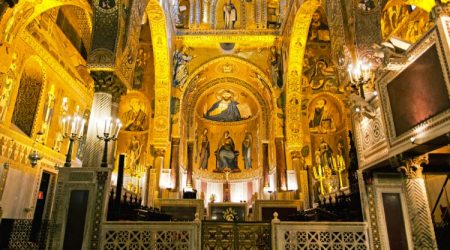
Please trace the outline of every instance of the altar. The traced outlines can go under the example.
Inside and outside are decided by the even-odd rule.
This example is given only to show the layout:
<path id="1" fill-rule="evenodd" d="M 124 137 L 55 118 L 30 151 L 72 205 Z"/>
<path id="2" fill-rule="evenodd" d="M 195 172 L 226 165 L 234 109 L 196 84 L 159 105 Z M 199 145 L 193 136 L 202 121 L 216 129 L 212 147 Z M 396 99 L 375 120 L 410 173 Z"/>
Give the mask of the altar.
<path id="1" fill-rule="evenodd" d="M 227 202 L 220 202 L 216 203 L 208 203 L 208 220 L 227 221 L 239 221 L 237 222 L 247 221 L 248 213 L 248 208 L 247 203 Z"/>

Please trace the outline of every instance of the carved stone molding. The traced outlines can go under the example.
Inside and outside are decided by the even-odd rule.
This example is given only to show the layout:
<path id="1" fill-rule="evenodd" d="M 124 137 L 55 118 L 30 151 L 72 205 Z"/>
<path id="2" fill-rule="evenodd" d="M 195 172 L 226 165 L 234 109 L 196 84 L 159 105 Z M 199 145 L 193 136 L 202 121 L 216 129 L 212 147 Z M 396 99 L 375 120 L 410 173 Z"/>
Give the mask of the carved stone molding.
<path id="1" fill-rule="evenodd" d="M 403 173 L 406 177 L 410 179 L 419 178 L 423 178 L 422 172 L 423 168 L 420 164 L 428 164 L 429 162 L 428 158 L 428 154 L 426 154 L 421 156 L 413 158 L 408 159 L 403 161 L 403 166 L 398 167 L 397 169 L 398 171 Z"/>
<path id="2" fill-rule="evenodd" d="M 448 3 L 446 4 L 435 4 L 437 5 L 433 8 L 432 13 L 437 17 L 446 16 L 450 16 L 450 4 Z"/>
<path id="3" fill-rule="evenodd" d="M 158 0 L 149 0 L 146 10 L 150 26 L 154 54 L 155 70 L 155 77 L 154 81 L 155 85 L 155 93 L 154 128 L 152 142 L 153 144 L 161 146 L 167 146 L 170 134 L 169 130 L 171 123 L 169 112 L 170 112 L 171 74 L 171 63 L 168 49 L 170 46 L 168 39 L 168 30 L 166 30 L 167 25 L 165 13 Z"/>

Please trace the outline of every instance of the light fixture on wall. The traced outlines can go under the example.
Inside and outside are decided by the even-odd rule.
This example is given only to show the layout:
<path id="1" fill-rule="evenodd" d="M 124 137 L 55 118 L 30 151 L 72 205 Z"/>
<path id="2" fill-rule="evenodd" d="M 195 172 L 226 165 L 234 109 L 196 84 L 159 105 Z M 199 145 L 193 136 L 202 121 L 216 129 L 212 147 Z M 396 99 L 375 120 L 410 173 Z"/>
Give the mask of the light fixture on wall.
<path id="1" fill-rule="evenodd" d="M 364 85 L 368 83 L 372 80 L 372 74 L 371 67 L 372 67 L 371 63 L 368 63 L 363 60 L 357 60 L 355 64 L 350 64 L 348 67 L 348 72 L 351 83 L 351 87 L 358 92 L 358 95 L 363 99 L 365 99 Z"/>
<path id="2" fill-rule="evenodd" d="M 376 115 L 375 109 L 366 99 L 366 95 L 364 90 L 364 86 L 373 81 L 373 77 L 374 73 L 372 71 L 372 64 L 368 62 L 364 59 L 363 60 L 357 59 L 356 63 L 348 65 L 348 75 L 349 75 L 351 91 L 350 100 L 353 104 L 353 109 L 356 114 L 362 115 L 368 118 L 374 118 Z M 377 91 L 372 92 L 372 97 L 376 97 L 378 95 Z"/>
<path id="3" fill-rule="evenodd" d="M 41 155 L 39 153 L 35 148 L 37 139 L 35 139 L 35 141 L 33 143 L 32 150 L 28 156 L 28 158 L 30 161 L 30 163 L 33 168 L 37 165 L 38 161 L 42 159 Z M 43 134 L 40 130 L 38 133 L 37 131 L 37 138 L 38 138 Z"/>
<path id="4" fill-rule="evenodd" d="M 111 117 L 107 117 L 102 120 L 98 120 L 96 124 L 97 138 L 104 141 L 104 148 L 102 160 L 101 165 L 101 167 L 108 167 L 107 159 L 108 149 L 108 145 L 109 141 L 113 141 L 117 140 L 119 132 L 122 126 L 122 122 L 118 119 L 114 122 L 113 122 Z"/>
<path id="5" fill-rule="evenodd" d="M 86 120 L 78 116 L 73 117 L 67 116 L 62 119 L 63 127 L 63 138 L 69 138 L 69 144 L 68 151 L 66 155 L 66 160 L 64 164 L 64 167 L 71 167 L 71 165 L 73 146 L 74 142 L 81 139 L 83 136 L 84 128 Z"/>

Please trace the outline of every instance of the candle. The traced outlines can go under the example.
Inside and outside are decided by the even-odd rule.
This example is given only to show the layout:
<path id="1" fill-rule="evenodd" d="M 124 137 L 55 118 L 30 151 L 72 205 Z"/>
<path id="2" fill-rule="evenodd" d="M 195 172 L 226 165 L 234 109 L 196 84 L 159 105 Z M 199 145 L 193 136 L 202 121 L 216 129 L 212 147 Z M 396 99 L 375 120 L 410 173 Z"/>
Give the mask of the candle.
<path id="1" fill-rule="evenodd" d="M 66 127 L 65 134 L 68 134 L 69 133 L 69 129 L 71 117 L 69 116 L 67 116 L 66 121 Z"/>
<path id="2" fill-rule="evenodd" d="M 119 122 L 116 128 L 116 132 L 114 136 L 114 138 L 117 138 L 118 136 L 118 134 L 121 128 L 122 124 L 120 123 Z"/>
<path id="3" fill-rule="evenodd" d="M 103 133 L 105 134 L 107 131 L 107 126 L 108 118 L 105 118 L 104 123 L 104 128 Z"/>
<path id="4" fill-rule="evenodd" d="M 75 132 L 76 123 L 76 119 L 73 119 L 71 126 L 71 134 L 74 134 Z"/>
<path id="5" fill-rule="evenodd" d="M 66 132 L 66 118 L 63 118 L 62 121 L 63 128 L 62 131 L 64 135 Z"/>
<path id="6" fill-rule="evenodd" d="M 84 119 L 82 119 L 81 128 L 80 127 L 79 137 L 82 137 L 83 136 L 84 128 L 86 120 Z"/>
<path id="7" fill-rule="evenodd" d="M 74 119 L 73 123 L 74 121 L 73 133 L 76 134 L 77 134 L 79 126 L 79 117 L 77 116 L 75 116 Z"/>
<path id="8" fill-rule="evenodd" d="M 101 136 L 99 133 L 99 121 L 97 118 L 96 123 L 96 130 L 97 136 Z"/>

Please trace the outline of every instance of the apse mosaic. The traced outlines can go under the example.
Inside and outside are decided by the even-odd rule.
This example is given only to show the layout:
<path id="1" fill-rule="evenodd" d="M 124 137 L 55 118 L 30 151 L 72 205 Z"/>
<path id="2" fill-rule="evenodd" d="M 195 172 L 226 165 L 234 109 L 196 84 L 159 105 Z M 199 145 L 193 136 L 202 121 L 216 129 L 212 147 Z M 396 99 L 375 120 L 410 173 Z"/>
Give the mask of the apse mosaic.
<path id="1" fill-rule="evenodd" d="M 260 117 L 258 113 L 258 107 L 254 98 L 248 91 L 234 86 L 225 84 L 212 88 L 199 98 L 197 105 L 196 118 L 195 145 L 195 162 L 199 170 L 206 170 L 219 173 L 227 169 L 233 172 L 240 172 L 244 170 L 250 170 L 258 167 L 257 152 L 257 139 L 259 131 Z"/>

